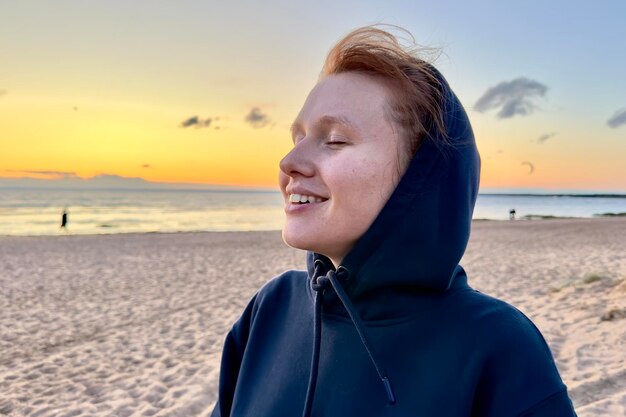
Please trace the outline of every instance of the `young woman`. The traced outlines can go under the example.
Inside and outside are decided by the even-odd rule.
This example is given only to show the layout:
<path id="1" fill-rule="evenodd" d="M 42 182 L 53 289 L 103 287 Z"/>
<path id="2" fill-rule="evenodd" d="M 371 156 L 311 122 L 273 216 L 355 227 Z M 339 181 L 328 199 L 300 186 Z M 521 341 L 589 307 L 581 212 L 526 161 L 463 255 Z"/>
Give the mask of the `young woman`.
<path id="1" fill-rule="evenodd" d="M 280 163 L 280 185 L 285 201 L 286 220 L 282 236 L 288 245 L 308 251 L 308 271 L 288 271 L 260 288 L 228 335 L 223 350 L 218 401 L 211 416 L 292 416 L 557 417 L 576 416 L 547 344 L 532 322 L 512 306 L 472 289 L 459 262 L 467 244 L 479 180 L 480 160 L 466 112 L 439 72 L 400 46 L 393 35 L 376 28 L 366 27 L 349 34 L 330 51 L 319 82 L 309 94 L 292 128 L 294 147 Z"/>

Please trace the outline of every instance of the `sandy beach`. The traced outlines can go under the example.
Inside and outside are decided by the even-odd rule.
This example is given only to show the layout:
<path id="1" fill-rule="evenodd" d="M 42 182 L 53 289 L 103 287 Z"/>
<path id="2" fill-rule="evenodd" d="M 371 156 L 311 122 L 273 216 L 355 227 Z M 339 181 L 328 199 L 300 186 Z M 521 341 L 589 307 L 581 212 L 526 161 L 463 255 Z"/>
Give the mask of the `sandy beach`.
<path id="1" fill-rule="evenodd" d="M 278 232 L 142 234 L 41 237 L 0 237 L 0 416 L 168 416 L 173 417 L 208 416 L 216 399 L 220 357 L 224 336 L 256 290 L 283 269 L 304 268 L 304 253 L 284 246 Z M 626 246 L 626 218 L 600 218 L 596 219 L 521 221 L 475 221 L 471 241 L 462 263 L 474 288 L 515 305 L 532 319 L 546 337 L 580 417 L 626 415 Z"/>

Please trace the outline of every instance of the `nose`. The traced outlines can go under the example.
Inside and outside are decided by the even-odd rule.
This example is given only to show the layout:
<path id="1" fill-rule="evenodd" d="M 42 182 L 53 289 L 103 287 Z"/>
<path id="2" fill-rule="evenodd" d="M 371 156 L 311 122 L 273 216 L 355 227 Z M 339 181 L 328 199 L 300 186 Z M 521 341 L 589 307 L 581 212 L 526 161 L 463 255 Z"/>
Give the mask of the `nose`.
<path id="1" fill-rule="evenodd" d="M 282 173 L 290 177 L 294 177 L 299 175 L 307 177 L 313 176 L 315 173 L 314 159 L 311 150 L 308 146 L 306 139 L 302 139 L 283 157 L 279 164 Z"/>

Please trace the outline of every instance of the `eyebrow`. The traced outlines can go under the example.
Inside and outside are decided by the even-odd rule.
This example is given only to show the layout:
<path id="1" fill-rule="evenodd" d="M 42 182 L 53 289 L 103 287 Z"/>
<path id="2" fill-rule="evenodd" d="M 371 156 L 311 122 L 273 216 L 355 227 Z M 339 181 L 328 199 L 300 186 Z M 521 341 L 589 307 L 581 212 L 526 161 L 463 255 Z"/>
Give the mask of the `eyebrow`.
<path id="1" fill-rule="evenodd" d="M 355 124 L 348 118 L 344 116 L 340 115 L 336 116 L 326 115 L 321 117 L 312 125 L 316 128 L 326 128 L 338 125 L 354 130 L 358 130 Z M 295 132 L 301 128 L 302 124 L 297 120 L 291 125 L 290 130 L 293 137 Z"/>

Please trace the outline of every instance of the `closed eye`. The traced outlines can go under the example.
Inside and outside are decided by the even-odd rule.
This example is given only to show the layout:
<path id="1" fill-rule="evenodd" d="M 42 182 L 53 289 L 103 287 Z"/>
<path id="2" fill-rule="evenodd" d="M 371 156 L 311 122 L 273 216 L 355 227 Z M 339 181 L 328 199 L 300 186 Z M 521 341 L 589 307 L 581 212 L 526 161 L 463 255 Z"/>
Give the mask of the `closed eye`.
<path id="1" fill-rule="evenodd" d="M 347 145 L 349 142 L 347 138 L 343 136 L 339 135 L 331 135 L 326 142 L 327 145 L 333 145 L 337 146 L 342 145 Z"/>

